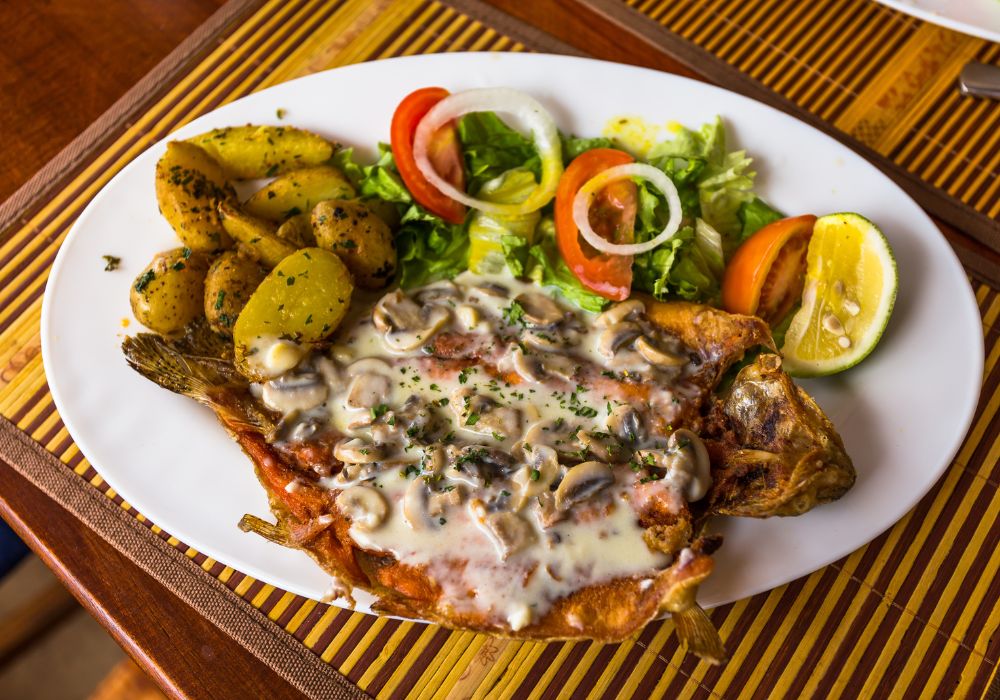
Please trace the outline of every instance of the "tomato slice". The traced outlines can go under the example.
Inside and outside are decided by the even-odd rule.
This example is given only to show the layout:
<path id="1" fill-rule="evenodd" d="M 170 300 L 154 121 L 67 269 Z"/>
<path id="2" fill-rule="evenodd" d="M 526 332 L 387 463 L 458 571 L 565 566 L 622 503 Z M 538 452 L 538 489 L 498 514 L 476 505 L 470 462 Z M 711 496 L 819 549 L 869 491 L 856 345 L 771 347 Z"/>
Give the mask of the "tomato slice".
<path id="1" fill-rule="evenodd" d="M 437 87 L 417 89 L 401 101 L 392 118 L 390 136 L 391 147 L 396 166 L 407 188 L 418 203 L 432 213 L 453 224 L 463 224 L 467 207 L 440 192 L 422 174 L 416 164 L 413 151 L 414 136 L 419 122 L 433 106 L 449 95 L 447 90 Z M 435 170 L 441 177 L 460 190 L 465 190 L 464 163 L 456 126 L 451 122 L 441 127 L 433 136 L 429 146 L 428 157 Z"/>
<path id="2" fill-rule="evenodd" d="M 805 215 L 772 222 L 752 235 L 734 253 L 725 270 L 722 288 L 723 307 L 729 312 L 756 315 L 772 325 L 782 321 L 802 294 L 806 267 L 806 255 L 816 216 Z"/>
<path id="3" fill-rule="evenodd" d="M 573 201 L 580 188 L 588 181 L 603 171 L 615 166 L 635 162 L 630 155 L 617 149 L 599 148 L 586 151 L 573 160 L 563 173 L 558 184 L 555 202 L 555 218 L 558 246 L 564 260 L 569 268 L 584 286 L 602 296 L 618 301 L 628 298 L 631 289 L 633 257 L 606 254 L 596 250 L 582 238 L 573 219 Z M 638 194 L 635 183 L 624 180 L 611 183 L 599 192 L 590 208 L 589 217 L 591 225 L 595 232 L 607 240 L 620 244 L 633 243 Z"/>

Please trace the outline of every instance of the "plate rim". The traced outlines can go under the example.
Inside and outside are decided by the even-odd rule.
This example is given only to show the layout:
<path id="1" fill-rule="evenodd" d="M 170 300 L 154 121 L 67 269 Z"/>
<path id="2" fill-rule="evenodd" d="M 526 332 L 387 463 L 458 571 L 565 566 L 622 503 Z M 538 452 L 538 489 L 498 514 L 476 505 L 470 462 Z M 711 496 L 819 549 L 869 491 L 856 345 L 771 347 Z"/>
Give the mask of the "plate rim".
<path id="1" fill-rule="evenodd" d="M 68 432 L 83 454 L 106 482 L 141 513 L 150 512 L 140 506 L 146 499 L 132 499 L 115 484 L 115 478 L 108 479 L 85 449 L 86 437 L 73 428 L 73 420 L 64 410 L 67 404 L 55 376 L 48 371 L 53 365 L 52 281 L 58 280 L 68 257 L 68 244 L 76 238 L 91 209 L 97 207 L 118 179 L 126 177 L 141 156 L 159 147 L 177 133 L 224 107 L 271 90 L 302 81 L 314 80 L 317 76 L 340 71 L 371 70 L 372 66 L 401 62 L 434 62 L 472 57 L 497 61 L 560 61 L 593 63 L 633 71 L 697 86 L 699 90 L 716 91 L 736 100 L 748 100 L 758 106 L 792 120 L 811 131 L 812 135 L 828 140 L 857 157 L 886 183 L 911 202 L 947 250 L 948 264 L 964 277 L 969 277 L 947 240 L 922 207 L 869 160 L 846 145 L 797 117 L 767 104 L 724 88 L 687 77 L 643 67 L 590 58 L 541 53 L 524 54 L 503 52 L 456 52 L 397 57 L 337 67 L 287 81 L 229 102 L 186 122 L 141 151 L 108 180 L 80 212 L 59 248 L 48 277 L 42 301 L 40 326 L 41 356 L 53 402 Z M 740 600 L 771 590 L 808 575 L 867 545 L 890 529 L 931 491 L 952 463 L 971 428 L 982 390 L 982 378 L 985 359 L 984 337 L 980 334 L 971 360 L 980 379 L 968 395 L 969 400 L 963 408 L 962 430 L 953 437 L 942 463 L 928 474 L 928 486 L 901 507 L 881 530 L 870 532 L 865 541 L 832 550 L 815 568 L 795 574 L 791 579 L 780 575 L 776 580 L 748 587 Z M 246 574 L 303 597 L 317 599 L 292 582 L 282 582 L 283 577 L 272 571 L 265 571 L 254 565 L 233 566 Z M 968 284 L 962 286 L 963 308 L 973 312 L 981 329 L 981 317 L 973 288 Z M 189 543 L 190 538 L 176 535 L 172 528 L 162 527 L 199 551 L 225 564 L 228 557 L 215 557 L 212 546 L 204 547 Z M 358 605 L 357 611 L 373 614 L 362 605 Z M 712 607 L 734 601 L 712 603 Z M 341 607 L 340 599 L 331 603 Z"/>
<path id="2" fill-rule="evenodd" d="M 992 29 L 975 25 L 936 13 L 920 6 L 907 3 L 900 0 L 874 0 L 884 6 L 908 16 L 913 17 L 933 25 L 945 28 L 966 35 L 992 42 L 1000 43 L 1000 28 Z"/>

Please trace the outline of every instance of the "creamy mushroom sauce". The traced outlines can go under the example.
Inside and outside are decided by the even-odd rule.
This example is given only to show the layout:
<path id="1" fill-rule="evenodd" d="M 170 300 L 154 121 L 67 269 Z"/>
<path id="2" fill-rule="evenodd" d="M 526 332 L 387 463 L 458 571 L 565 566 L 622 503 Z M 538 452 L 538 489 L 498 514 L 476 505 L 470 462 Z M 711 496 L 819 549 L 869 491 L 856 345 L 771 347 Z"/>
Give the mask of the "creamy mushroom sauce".
<path id="1" fill-rule="evenodd" d="M 339 492 L 336 505 L 352 519 L 351 535 L 362 548 L 392 553 L 401 563 L 425 567 L 457 611 L 478 611 L 520 630 L 545 613 L 556 600 L 580 588 L 624 577 L 649 578 L 670 564 L 672 556 L 648 549 L 637 517 L 647 499 L 655 498 L 675 510 L 686 500 L 700 500 L 710 487 L 707 452 L 696 434 L 671 428 L 685 399 L 699 391 L 688 379 L 699 358 L 677 340 L 649 327 L 641 301 L 623 302 L 598 315 L 571 308 L 529 282 L 464 273 L 455 279 L 415 290 L 390 292 L 374 303 L 357 302 L 326 353 L 309 353 L 293 370 L 254 389 L 267 405 L 284 414 L 282 440 L 296 442 L 329 431 L 340 437 L 333 454 L 345 467 L 320 478 L 321 485 Z M 283 362 L 295 353 L 284 347 L 259 354 Z"/>

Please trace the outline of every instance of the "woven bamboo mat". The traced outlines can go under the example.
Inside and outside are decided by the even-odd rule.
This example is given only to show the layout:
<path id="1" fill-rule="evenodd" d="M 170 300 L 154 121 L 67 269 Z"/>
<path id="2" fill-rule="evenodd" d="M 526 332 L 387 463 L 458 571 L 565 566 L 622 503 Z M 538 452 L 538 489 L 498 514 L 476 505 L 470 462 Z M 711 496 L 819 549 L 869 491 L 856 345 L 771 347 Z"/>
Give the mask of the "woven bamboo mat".
<path id="1" fill-rule="evenodd" d="M 709 51 L 922 178 L 992 218 L 1000 217 L 1000 101 L 963 98 L 955 88 L 961 68 L 970 60 L 1000 65 L 1000 45 L 925 23 L 868 0 L 824 0 L 813 2 L 794 0 L 627 0 L 628 4 L 662 25 Z"/>
<path id="2" fill-rule="evenodd" d="M 710 611 L 733 657 L 723 669 L 701 665 L 678 648 L 670 623 L 653 623 L 633 642 L 617 645 L 514 642 L 352 613 L 298 597 L 246 576 L 183 545 L 151 523 L 148 527 L 369 693 L 381 697 L 496 697 L 514 694 L 537 697 L 680 697 L 981 696 L 995 674 L 1000 652 L 1000 577 L 999 422 L 1000 294 L 982 284 L 976 288 L 986 336 L 986 386 L 970 435 L 939 485 L 894 528 L 850 556 L 784 587 Z M 415 53 L 475 50 L 521 51 L 533 48 L 448 6 L 428 0 L 274 0 L 253 13 L 48 202 L 0 242 L 0 412 L 138 520 L 146 521 L 108 487 L 78 450 L 54 410 L 41 363 L 38 333 L 41 297 L 49 266 L 71 223 L 102 185 L 137 154 L 187 121 L 241 95 L 305 74 L 349 63 Z M 732 2 L 676 0 L 643 5 L 643 10 L 707 45 L 748 72 L 771 78 L 777 88 L 926 176 L 944 181 L 963 199 L 996 215 L 998 178 L 979 176 L 998 167 L 996 108 L 952 103 L 947 74 L 968 56 L 997 60 L 997 48 L 923 25 L 861 0 L 804 3 L 782 0 Z M 910 91 L 896 98 L 887 80 L 913 69 Z M 838 22 L 840 49 L 824 50 L 827 20 Z"/>

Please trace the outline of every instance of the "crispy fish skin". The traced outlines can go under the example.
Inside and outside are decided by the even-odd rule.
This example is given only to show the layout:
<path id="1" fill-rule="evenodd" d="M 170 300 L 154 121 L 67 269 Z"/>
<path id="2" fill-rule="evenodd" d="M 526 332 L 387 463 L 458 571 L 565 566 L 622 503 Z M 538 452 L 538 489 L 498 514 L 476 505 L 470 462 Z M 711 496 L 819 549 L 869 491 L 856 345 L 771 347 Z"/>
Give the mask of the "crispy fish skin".
<path id="1" fill-rule="evenodd" d="M 739 372 L 727 396 L 718 401 L 708 422 L 709 431 L 715 428 L 717 435 L 704 437 L 713 463 L 713 486 L 709 494 L 709 512 L 713 514 L 758 517 L 799 515 L 820 504 L 838 499 L 852 486 L 856 478 L 854 467 L 834 426 L 807 393 L 795 385 L 781 367 L 781 358 L 767 352 Z"/>

